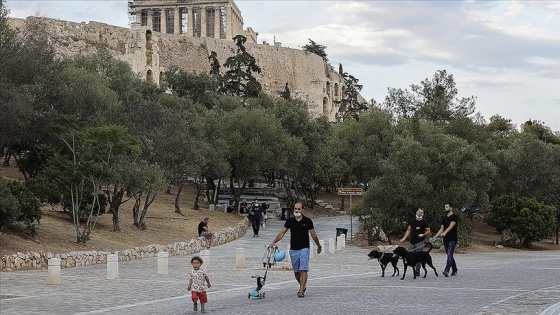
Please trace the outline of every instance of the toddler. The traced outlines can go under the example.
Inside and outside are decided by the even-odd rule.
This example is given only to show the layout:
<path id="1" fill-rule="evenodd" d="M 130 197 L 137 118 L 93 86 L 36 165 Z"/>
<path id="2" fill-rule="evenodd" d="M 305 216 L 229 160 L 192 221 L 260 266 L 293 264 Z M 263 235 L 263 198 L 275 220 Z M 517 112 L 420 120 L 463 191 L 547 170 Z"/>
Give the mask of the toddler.
<path id="1" fill-rule="evenodd" d="M 190 277 L 187 289 L 189 291 L 191 291 L 191 295 L 193 303 L 193 310 L 198 312 L 198 300 L 200 300 L 201 313 L 205 313 L 205 305 L 207 302 L 207 297 L 206 288 L 210 288 L 211 286 L 209 279 L 205 271 L 201 267 L 203 261 L 199 256 L 195 256 L 191 259 L 191 263 L 193 268 L 190 273 Z M 204 285 L 207 284 L 207 287 Z"/>

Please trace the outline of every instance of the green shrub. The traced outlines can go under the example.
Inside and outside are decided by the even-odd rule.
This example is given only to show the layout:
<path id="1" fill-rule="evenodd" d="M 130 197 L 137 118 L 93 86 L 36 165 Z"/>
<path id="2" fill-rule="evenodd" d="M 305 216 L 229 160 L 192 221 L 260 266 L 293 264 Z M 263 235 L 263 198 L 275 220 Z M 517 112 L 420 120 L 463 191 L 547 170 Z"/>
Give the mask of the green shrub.
<path id="1" fill-rule="evenodd" d="M 25 186 L 23 182 L 14 180 L 0 179 L 0 227 L 2 228 L 9 227 L 18 222 L 24 223 L 28 232 L 32 235 L 36 235 L 36 229 L 35 225 L 40 219 L 42 215 L 40 202 L 30 190 Z"/>
<path id="2" fill-rule="evenodd" d="M 531 243 L 552 236 L 556 223 L 556 211 L 555 207 L 547 205 L 530 198 L 521 197 L 514 194 L 499 197 L 491 203 L 491 211 L 486 220 L 488 224 L 494 227 L 502 236 L 502 242 L 504 246 L 514 246 L 529 247 Z"/>

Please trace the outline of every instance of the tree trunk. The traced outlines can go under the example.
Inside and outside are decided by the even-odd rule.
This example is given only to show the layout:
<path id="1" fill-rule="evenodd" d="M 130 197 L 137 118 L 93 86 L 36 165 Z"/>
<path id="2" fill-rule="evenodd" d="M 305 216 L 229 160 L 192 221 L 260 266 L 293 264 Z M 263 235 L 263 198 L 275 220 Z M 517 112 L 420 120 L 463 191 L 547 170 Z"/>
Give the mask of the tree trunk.
<path id="1" fill-rule="evenodd" d="M 143 208 L 140 216 L 139 223 L 139 227 L 142 229 L 146 229 L 145 219 L 147 212 L 148 208 L 155 199 L 156 195 L 154 192 L 154 194 L 150 196 L 149 192 L 146 196 Z"/>
<path id="2" fill-rule="evenodd" d="M 215 204 L 214 195 L 214 193 L 216 190 L 217 189 L 215 184 L 214 183 L 214 179 L 208 176 L 204 176 L 206 175 L 202 176 L 205 178 L 207 183 L 206 188 L 205 194 L 209 204 Z"/>
<path id="3" fill-rule="evenodd" d="M 175 213 L 179 213 L 179 214 L 183 215 L 181 211 L 180 204 L 180 197 L 184 184 L 185 183 L 181 183 L 178 185 L 178 189 L 174 203 L 175 211 Z"/>
<path id="4" fill-rule="evenodd" d="M 560 245 L 560 214 L 558 217 L 558 222 L 556 224 L 556 245 Z"/>
<path id="5" fill-rule="evenodd" d="M 133 224 L 138 227 L 139 227 L 139 210 L 141 202 L 142 193 L 141 193 L 134 195 L 135 201 L 135 202 L 132 209 L 133 219 Z"/>
<path id="6" fill-rule="evenodd" d="M 287 195 L 286 202 L 286 207 L 290 209 L 292 209 L 294 205 L 294 198 L 291 191 L 291 184 L 289 178 L 286 176 L 282 176 L 283 185 L 286 191 L 286 197 Z"/>
<path id="7" fill-rule="evenodd" d="M 125 189 L 123 188 L 118 189 L 116 186 L 113 191 L 112 198 L 110 198 L 110 194 L 105 193 L 108 196 L 110 209 L 109 207 L 108 212 L 112 213 L 112 218 L 113 228 L 113 232 L 120 231 L 119 216 L 119 209 L 122 202 L 123 196 L 124 198 Z"/>
<path id="8" fill-rule="evenodd" d="M 194 210 L 198 210 L 200 209 L 199 204 L 200 188 L 200 187 L 197 183 L 196 188 L 196 195 L 193 207 Z"/>

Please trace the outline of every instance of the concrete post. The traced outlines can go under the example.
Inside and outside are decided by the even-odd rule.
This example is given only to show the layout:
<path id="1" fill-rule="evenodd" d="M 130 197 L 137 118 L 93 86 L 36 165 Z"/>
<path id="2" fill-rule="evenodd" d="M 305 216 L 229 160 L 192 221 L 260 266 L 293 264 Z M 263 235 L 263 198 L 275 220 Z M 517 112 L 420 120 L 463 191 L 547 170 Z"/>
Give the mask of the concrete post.
<path id="1" fill-rule="evenodd" d="M 341 251 L 342 249 L 342 243 L 343 241 L 340 235 L 338 237 L 337 235 L 336 242 L 336 249 L 337 251 Z"/>
<path id="2" fill-rule="evenodd" d="M 309 256 L 311 260 L 312 257 L 313 259 L 314 253 L 314 247 L 315 247 L 313 243 L 314 242 L 310 242 L 309 246 L 310 252 Z"/>
<path id="3" fill-rule="evenodd" d="M 289 243 L 288 242 L 286 249 L 286 258 L 287 262 L 290 262 L 291 264 L 291 257 L 289 253 L 290 253 L 290 248 L 291 248 Z"/>
<path id="4" fill-rule="evenodd" d="M 341 240 L 342 248 L 345 248 L 346 246 L 346 236 L 345 234 L 341 234 Z"/>
<path id="5" fill-rule="evenodd" d="M 210 267 L 210 254 L 209 250 L 203 250 L 201 251 L 200 252 L 200 256 L 203 261 L 202 269 L 203 268 L 207 273 L 209 271 Z"/>
<path id="6" fill-rule="evenodd" d="M 167 275 L 168 273 L 168 259 L 169 253 L 167 252 L 158 252 L 158 275 Z"/>
<path id="7" fill-rule="evenodd" d="M 117 279 L 118 277 L 118 255 L 114 254 L 110 254 L 112 255 L 107 255 L 107 279 Z"/>
<path id="8" fill-rule="evenodd" d="M 61 260 L 58 258 L 51 258 L 49 259 L 48 260 L 48 276 L 47 283 L 48 285 L 52 285 L 61 284 Z"/>
<path id="9" fill-rule="evenodd" d="M 335 240 L 334 238 L 330 238 L 329 241 L 329 252 L 330 254 L 334 254 L 336 252 L 335 247 Z"/>
<path id="10" fill-rule="evenodd" d="M 236 248 L 236 268 L 244 268 L 245 266 L 245 257 L 244 248 Z"/>
<path id="11" fill-rule="evenodd" d="M 319 243 L 321 246 L 322 250 L 320 254 L 318 255 L 321 256 L 325 254 L 325 247 L 324 240 L 320 240 Z"/>

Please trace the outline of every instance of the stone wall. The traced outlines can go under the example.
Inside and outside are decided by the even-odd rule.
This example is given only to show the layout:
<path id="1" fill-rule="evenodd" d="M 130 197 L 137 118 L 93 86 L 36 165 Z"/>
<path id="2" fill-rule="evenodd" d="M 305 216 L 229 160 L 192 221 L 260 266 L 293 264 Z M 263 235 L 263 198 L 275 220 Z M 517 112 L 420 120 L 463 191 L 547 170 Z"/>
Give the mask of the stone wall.
<path id="1" fill-rule="evenodd" d="M 45 18 L 30 17 L 25 20 L 17 19 L 10 19 L 11 27 L 21 33 L 28 23 L 40 23 L 47 32 L 50 41 L 60 56 L 69 56 L 94 53 L 101 47 L 108 49 L 113 56 L 129 63 L 134 71 L 158 84 L 163 73 L 172 66 L 177 66 L 185 70 L 208 73 L 210 69 L 208 58 L 210 51 L 216 51 L 221 64 L 237 50 L 234 41 L 209 38 L 198 38 L 154 32 L 146 27 L 124 28 L 96 22 L 84 23 L 77 23 Z M 325 116 L 331 121 L 335 121 L 335 115 L 338 110 L 344 80 L 334 69 L 319 56 L 302 50 L 283 47 L 246 43 L 247 51 L 254 56 L 262 71 L 257 77 L 265 92 L 271 95 L 276 95 L 288 84 L 293 97 L 304 101 L 308 104 L 310 114 L 314 117 Z"/>
<path id="2" fill-rule="evenodd" d="M 107 256 L 111 254 L 117 254 L 119 257 L 119 261 L 125 261 L 153 257 L 157 257 L 158 252 L 162 251 L 168 252 L 170 256 L 181 255 L 191 255 L 209 247 L 207 238 L 199 237 L 183 242 L 178 242 L 167 245 L 149 245 L 115 252 L 93 251 L 74 251 L 66 253 L 56 254 L 49 252 L 19 253 L 5 256 L 0 258 L 0 271 L 8 271 L 32 269 L 47 269 L 48 265 L 48 259 L 53 258 L 57 258 L 61 259 L 61 268 L 65 268 L 85 266 L 97 264 L 105 264 L 107 261 Z M 249 226 L 249 221 L 244 219 L 235 226 L 227 228 L 215 233 L 214 238 L 215 245 L 225 244 L 238 238 L 245 234 Z"/>

